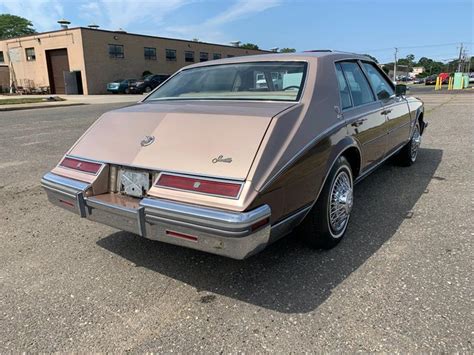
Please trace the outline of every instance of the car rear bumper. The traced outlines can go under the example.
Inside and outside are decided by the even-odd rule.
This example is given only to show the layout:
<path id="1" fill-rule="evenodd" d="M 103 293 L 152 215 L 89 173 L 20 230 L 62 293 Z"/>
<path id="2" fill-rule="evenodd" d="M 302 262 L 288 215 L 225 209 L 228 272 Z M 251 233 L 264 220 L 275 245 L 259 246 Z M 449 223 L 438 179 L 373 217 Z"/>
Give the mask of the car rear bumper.
<path id="1" fill-rule="evenodd" d="M 237 259 L 243 259 L 263 249 L 270 241 L 271 227 L 269 222 L 271 211 L 267 204 L 247 212 L 235 212 L 153 198 L 142 198 L 135 208 L 108 203 L 96 197 L 86 197 L 86 192 L 91 185 L 85 183 L 49 173 L 42 178 L 41 183 L 46 190 L 49 201 L 53 204 L 78 214 L 82 217 L 148 238 L 204 251 Z M 287 223 L 276 228 L 279 235 L 285 234 Z"/>

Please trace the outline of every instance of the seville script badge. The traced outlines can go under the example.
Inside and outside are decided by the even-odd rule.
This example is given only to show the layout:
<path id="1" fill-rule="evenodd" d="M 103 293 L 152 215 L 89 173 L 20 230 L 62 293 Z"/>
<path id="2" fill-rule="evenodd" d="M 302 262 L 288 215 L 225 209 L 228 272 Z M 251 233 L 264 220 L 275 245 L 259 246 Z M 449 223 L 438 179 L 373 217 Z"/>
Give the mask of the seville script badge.
<path id="1" fill-rule="evenodd" d="M 232 162 L 232 158 L 231 157 L 225 158 L 224 159 L 223 155 L 221 155 L 216 158 L 212 159 L 212 163 L 214 163 L 214 164 L 219 162 L 226 163 L 230 163 Z"/>

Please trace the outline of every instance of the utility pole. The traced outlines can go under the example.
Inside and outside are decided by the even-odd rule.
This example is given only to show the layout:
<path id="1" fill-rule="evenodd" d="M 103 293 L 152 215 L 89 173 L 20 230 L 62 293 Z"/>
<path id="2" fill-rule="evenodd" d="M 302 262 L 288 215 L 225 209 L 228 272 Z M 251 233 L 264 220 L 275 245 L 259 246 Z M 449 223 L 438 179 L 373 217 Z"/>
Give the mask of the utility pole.
<path id="1" fill-rule="evenodd" d="M 397 64 L 397 57 L 398 49 L 399 48 L 395 47 L 394 60 L 395 60 L 394 63 L 394 68 L 393 81 L 397 82 L 396 81 Z"/>
<path id="2" fill-rule="evenodd" d="M 463 50 L 463 43 L 460 44 L 460 48 L 458 62 L 457 72 L 461 72 L 461 61 Z"/>

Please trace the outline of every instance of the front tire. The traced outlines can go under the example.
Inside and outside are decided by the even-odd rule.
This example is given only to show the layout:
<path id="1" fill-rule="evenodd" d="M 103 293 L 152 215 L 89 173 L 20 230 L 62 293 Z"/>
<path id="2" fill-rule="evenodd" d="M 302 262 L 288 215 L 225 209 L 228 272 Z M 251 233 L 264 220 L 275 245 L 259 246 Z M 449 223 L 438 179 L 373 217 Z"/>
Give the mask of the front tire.
<path id="1" fill-rule="evenodd" d="M 330 249 L 336 246 L 344 236 L 349 221 L 353 203 L 353 177 L 351 167 L 345 157 L 339 157 L 332 169 L 328 177 L 317 201 L 301 225 L 300 233 L 307 244 L 314 248 L 323 249 Z"/>

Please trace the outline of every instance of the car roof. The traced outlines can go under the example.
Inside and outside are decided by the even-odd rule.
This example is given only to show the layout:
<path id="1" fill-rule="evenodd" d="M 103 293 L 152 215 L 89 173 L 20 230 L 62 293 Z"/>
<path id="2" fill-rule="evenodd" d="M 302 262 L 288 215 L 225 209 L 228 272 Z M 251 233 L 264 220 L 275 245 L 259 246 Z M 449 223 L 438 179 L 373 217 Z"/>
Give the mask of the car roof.
<path id="1" fill-rule="evenodd" d="M 311 51 L 296 53 L 280 53 L 262 54 L 227 58 L 203 62 L 198 63 L 187 66 L 182 69 L 183 70 L 195 67 L 201 67 L 213 65 L 236 63 L 257 62 L 280 61 L 315 61 L 319 59 L 338 61 L 338 60 L 351 59 L 359 59 L 373 61 L 370 57 L 360 54 L 340 51 L 328 50 L 313 50 Z"/>

